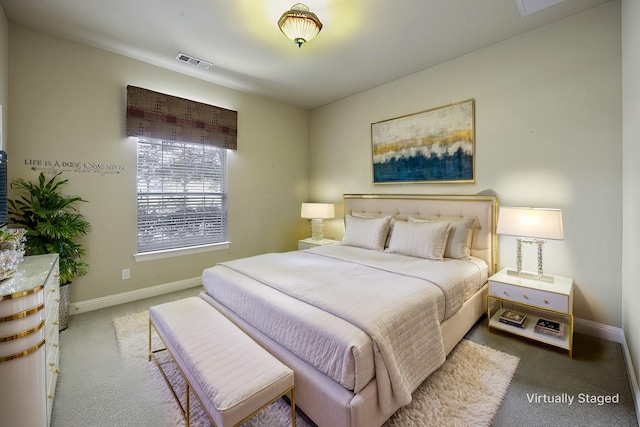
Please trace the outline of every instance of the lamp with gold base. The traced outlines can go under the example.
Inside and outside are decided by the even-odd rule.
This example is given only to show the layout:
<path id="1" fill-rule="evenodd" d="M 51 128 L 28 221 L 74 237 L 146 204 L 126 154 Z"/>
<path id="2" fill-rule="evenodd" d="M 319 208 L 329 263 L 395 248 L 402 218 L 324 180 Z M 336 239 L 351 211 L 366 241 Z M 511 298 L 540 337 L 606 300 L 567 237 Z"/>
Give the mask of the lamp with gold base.
<path id="1" fill-rule="evenodd" d="M 558 209 L 535 208 L 525 207 L 500 207 L 497 230 L 497 234 L 517 236 L 517 271 L 508 270 L 506 274 L 519 276 L 546 281 L 553 282 L 553 276 L 543 275 L 543 267 L 542 248 L 547 239 L 560 240 L 564 238 L 562 215 L 562 211 Z M 522 243 L 537 245 L 538 263 L 538 274 L 522 271 Z"/>

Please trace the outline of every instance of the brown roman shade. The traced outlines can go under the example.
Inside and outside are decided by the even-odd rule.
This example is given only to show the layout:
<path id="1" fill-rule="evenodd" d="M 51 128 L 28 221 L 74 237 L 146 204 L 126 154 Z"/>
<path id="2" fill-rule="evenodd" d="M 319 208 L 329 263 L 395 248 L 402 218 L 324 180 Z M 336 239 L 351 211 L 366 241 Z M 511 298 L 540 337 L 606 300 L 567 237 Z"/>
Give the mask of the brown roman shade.
<path id="1" fill-rule="evenodd" d="M 237 111 L 230 110 L 129 85 L 127 91 L 126 132 L 128 136 L 194 143 L 201 143 L 229 149 L 237 150 Z"/>

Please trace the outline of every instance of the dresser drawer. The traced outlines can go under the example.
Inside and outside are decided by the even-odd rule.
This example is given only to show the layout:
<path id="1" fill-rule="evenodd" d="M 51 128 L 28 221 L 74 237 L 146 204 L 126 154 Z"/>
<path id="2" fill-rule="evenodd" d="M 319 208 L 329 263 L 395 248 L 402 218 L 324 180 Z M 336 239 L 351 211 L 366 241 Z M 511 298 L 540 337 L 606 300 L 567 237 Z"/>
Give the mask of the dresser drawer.
<path id="1" fill-rule="evenodd" d="M 569 305 L 569 297 L 566 295 L 543 291 L 535 289 L 525 288 L 513 285 L 493 281 L 489 281 L 489 295 L 497 297 L 502 299 L 555 311 L 566 313 L 570 312 Z"/>
<path id="2" fill-rule="evenodd" d="M 57 324 L 59 299 L 58 268 L 58 254 L 25 256 L 13 278 L 0 282 L 0 415 L 0 424 L 16 426 L 50 426 L 53 399 L 59 370 L 59 328 Z"/>

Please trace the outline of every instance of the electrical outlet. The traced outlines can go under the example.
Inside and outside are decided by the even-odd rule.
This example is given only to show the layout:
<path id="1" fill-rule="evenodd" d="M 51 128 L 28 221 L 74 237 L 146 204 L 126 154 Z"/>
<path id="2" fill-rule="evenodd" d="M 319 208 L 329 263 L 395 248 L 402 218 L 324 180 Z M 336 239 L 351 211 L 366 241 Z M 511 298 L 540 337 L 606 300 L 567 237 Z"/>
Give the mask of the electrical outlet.
<path id="1" fill-rule="evenodd" d="M 123 269 L 122 272 L 122 280 L 126 280 L 130 279 L 130 269 Z"/>

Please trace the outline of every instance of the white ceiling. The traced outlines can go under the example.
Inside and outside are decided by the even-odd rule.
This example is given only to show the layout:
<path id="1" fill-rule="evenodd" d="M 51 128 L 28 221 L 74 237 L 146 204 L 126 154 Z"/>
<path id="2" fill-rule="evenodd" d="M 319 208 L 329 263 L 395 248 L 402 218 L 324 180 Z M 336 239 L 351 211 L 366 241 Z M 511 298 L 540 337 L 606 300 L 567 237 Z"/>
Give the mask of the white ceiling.
<path id="1" fill-rule="evenodd" d="M 324 26 L 318 37 L 299 48 L 281 33 L 276 23 L 282 13 L 294 4 L 296 0 L 0 0 L 9 21 L 61 37 L 91 45 L 232 88 L 278 100 L 308 109 L 314 108 L 413 73 L 610 1 L 606 0 L 567 0 L 522 18 L 515 0 L 305 0 L 311 11 L 317 14 Z M 214 64 L 207 70 L 175 60 L 179 51 Z"/>

